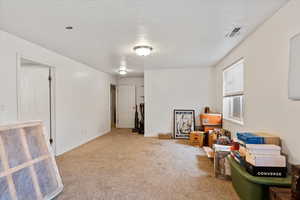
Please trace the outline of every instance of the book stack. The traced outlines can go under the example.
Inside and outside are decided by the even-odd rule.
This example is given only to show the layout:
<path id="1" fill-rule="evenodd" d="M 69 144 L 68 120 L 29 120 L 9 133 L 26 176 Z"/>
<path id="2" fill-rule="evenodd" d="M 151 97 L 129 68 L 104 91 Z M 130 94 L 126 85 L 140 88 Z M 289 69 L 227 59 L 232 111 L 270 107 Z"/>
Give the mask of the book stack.
<path id="1" fill-rule="evenodd" d="M 255 145 L 262 144 L 273 144 L 277 146 L 279 146 L 281 145 L 281 141 L 279 137 L 268 133 L 258 132 L 238 132 L 237 134 L 237 138 L 234 138 L 234 142 L 235 142 L 239 144 L 239 151 L 238 151 L 241 158 L 245 158 L 247 149 L 246 146 L 246 145 L 253 144 L 257 144 Z"/>
<path id="2" fill-rule="evenodd" d="M 281 155 L 281 147 L 276 145 L 270 144 L 246 144 L 246 150 L 245 154 L 246 168 L 249 173 L 254 176 L 277 177 L 285 177 L 286 175 L 287 170 L 286 165 L 286 160 L 285 156 Z"/>

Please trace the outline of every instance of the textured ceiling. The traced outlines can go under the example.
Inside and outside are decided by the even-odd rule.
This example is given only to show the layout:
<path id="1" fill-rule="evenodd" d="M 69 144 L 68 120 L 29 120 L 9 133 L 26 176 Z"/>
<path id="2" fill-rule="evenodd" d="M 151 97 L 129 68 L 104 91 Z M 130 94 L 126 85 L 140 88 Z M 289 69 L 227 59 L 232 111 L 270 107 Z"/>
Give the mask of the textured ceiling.
<path id="1" fill-rule="evenodd" d="M 139 74 L 145 69 L 178 68 L 185 68 L 211 66 L 215 64 L 261 23 L 277 11 L 288 0 L 162 0 L 44 0 L 0 0 L 0 28 L 6 31 L 43 46 L 105 72 L 114 73 L 119 66 L 121 61 L 125 60 L 132 74 Z M 151 44 L 155 50 L 150 57 L 139 57 L 135 55 L 132 49 L 136 44 Z M 234 38 L 225 37 L 235 26 L 242 26 L 241 33 Z M 66 30 L 65 26 L 73 26 L 74 30 Z"/>

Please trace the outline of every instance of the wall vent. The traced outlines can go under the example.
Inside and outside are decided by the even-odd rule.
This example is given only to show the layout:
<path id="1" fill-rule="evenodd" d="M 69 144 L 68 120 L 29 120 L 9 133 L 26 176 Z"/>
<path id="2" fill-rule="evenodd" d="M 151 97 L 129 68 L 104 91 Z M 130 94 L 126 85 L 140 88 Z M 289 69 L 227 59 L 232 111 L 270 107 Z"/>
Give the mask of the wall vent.
<path id="1" fill-rule="evenodd" d="M 227 33 L 227 37 L 230 37 L 231 38 L 239 34 L 241 29 L 241 27 L 235 27 L 228 35 Z"/>

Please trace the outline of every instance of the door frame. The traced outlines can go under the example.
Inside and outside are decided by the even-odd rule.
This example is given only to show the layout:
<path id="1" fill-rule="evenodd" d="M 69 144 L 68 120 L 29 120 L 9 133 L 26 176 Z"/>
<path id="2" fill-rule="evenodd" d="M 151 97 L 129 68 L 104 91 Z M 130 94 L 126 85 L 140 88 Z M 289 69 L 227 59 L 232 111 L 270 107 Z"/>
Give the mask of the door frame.
<path id="1" fill-rule="evenodd" d="M 17 88 L 16 92 L 17 100 L 17 120 L 20 121 L 21 119 L 21 110 L 20 112 L 21 104 L 21 97 L 20 93 L 21 89 L 21 60 L 24 59 L 32 61 L 41 64 L 50 69 L 51 78 L 51 94 L 50 98 L 51 106 L 50 114 L 51 126 L 51 135 L 53 139 L 52 149 L 55 156 L 56 154 L 57 145 L 56 134 L 56 67 L 55 67 L 50 64 L 45 63 L 44 61 L 40 61 L 40 59 L 38 58 L 33 58 L 29 56 L 25 56 L 17 52 L 16 57 L 16 77 L 17 82 L 16 84 Z"/>
<path id="2" fill-rule="evenodd" d="M 115 111 L 114 115 L 115 121 L 115 126 L 114 128 L 118 127 L 117 126 L 117 85 L 112 83 L 110 85 L 110 97 L 109 101 L 110 105 L 110 128 L 112 128 L 112 117 L 111 119 L 112 115 L 112 108 L 111 110 L 112 106 L 111 104 L 112 102 L 112 97 L 111 92 L 113 86 L 115 89 L 115 95 L 114 93 L 115 101 L 113 102 L 115 105 Z"/>
<path id="3" fill-rule="evenodd" d="M 116 128 L 120 128 L 119 125 L 119 115 L 118 102 L 119 104 L 118 100 L 119 88 L 121 86 L 132 86 L 134 87 L 135 95 L 135 106 L 137 102 L 136 97 L 136 86 L 133 84 L 119 84 L 121 85 L 116 85 Z"/>

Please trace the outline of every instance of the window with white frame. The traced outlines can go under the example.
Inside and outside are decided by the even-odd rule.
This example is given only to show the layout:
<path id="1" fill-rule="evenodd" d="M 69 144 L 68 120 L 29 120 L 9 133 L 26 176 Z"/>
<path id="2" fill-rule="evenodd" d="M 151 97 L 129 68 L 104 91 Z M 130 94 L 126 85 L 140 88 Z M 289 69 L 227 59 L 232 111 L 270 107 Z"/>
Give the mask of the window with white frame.
<path id="1" fill-rule="evenodd" d="M 244 60 L 242 59 L 237 62 L 224 70 L 223 73 L 223 113 L 224 119 L 231 120 L 239 123 L 243 123 L 244 98 Z"/>

